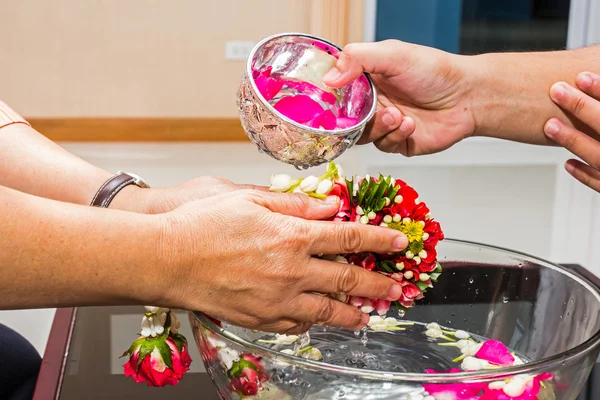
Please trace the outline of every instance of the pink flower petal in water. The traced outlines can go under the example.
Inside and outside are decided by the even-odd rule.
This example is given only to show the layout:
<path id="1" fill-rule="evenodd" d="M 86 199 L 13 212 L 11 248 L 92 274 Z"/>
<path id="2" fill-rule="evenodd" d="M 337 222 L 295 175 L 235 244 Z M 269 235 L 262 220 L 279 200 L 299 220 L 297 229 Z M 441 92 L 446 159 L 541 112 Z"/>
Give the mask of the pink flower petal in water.
<path id="1" fill-rule="evenodd" d="M 317 129 L 322 128 L 326 130 L 332 130 L 336 128 L 336 118 L 331 110 L 326 110 L 318 115 L 313 119 L 307 123 L 307 125 Z"/>
<path id="2" fill-rule="evenodd" d="M 350 117 L 338 117 L 337 120 L 337 128 L 344 129 L 352 127 L 358 124 L 358 119 Z"/>
<path id="3" fill-rule="evenodd" d="M 290 88 L 292 88 L 303 94 L 317 94 L 321 99 L 327 103 L 331 104 L 335 104 L 337 100 L 334 94 L 326 91 L 308 82 L 298 81 L 284 81 L 284 85 Z"/>
<path id="4" fill-rule="evenodd" d="M 285 97 L 278 101 L 274 106 L 277 111 L 296 122 L 301 123 L 305 123 L 313 119 L 324 111 L 321 105 L 310 97 L 305 95 L 298 95 L 294 96 Z"/>
<path id="5" fill-rule="evenodd" d="M 426 384 L 422 386 L 429 394 L 437 399 L 460 400 L 476 400 L 480 399 L 479 395 L 488 385 L 484 383 L 465 383 L 463 384 Z M 464 372 L 459 369 L 454 368 L 447 371 L 437 371 L 430 369 L 426 370 L 427 373 L 457 373 Z"/>
<path id="6" fill-rule="evenodd" d="M 283 82 L 269 77 L 262 74 L 255 78 L 255 83 L 258 90 L 265 99 L 265 100 L 269 101 L 275 97 L 281 90 L 283 86 Z"/>
<path id="7" fill-rule="evenodd" d="M 506 346 L 502 343 L 498 341 L 494 340 L 486 340 L 482 345 L 479 351 L 475 355 L 477 358 L 485 360 L 493 364 L 501 366 L 508 366 L 513 365 L 515 360 L 514 358 Z"/>

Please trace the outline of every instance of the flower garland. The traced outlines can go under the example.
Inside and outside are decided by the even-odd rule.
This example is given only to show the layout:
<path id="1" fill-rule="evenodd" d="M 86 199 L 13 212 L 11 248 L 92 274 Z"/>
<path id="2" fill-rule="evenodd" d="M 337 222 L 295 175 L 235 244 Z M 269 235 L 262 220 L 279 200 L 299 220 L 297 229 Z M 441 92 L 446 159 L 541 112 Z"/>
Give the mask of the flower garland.
<path id="1" fill-rule="evenodd" d="M 413 307 L 415 301 L 423 298 L 425 291 L 433 286 L 443 270 L 437 260 L 436 245 L 444 236 L 439 224 L 431 218 L 428 207 L 418 199 L 418 193 L 403 181 L 381 176 L 377 178 L 372 177 L 345 179 L 340 165 L 330 162 L 325 173 L 319 177 L 310 175 L 302 179 L 293 179 L 290 175 L 278 174 L 271 176 L 270 190 L 274 192 L 297 193 L 318 198 L 337 195 L 340 199 L 340 209 L 330 220 L 383 226 L 403 232 L 409 240 L 408 247 L 402 252 L 383 254 L 368 253 L 352 254 L 343 254 L 327 257 L 335 261 L 354 264 L 390 277 L 401 284 L 403 292 L 396 306 L 403 311 Z M 179 324 L 174 313 L 167 308 L 146 307 L 146 312 L 142 320 L 140 336 L 124 354 L 130 358 L 124 365 L 125 374 L 139 383 L 147 382 L 151 386 L 177 385 L 191 364 L 186 337 L 178 333 Z M 229 375 L 235 383 L 235 392 L 252 393 L 256 385 L 266 381 L 266 375 L 259 363 L 260 359 L 249 355 L 241 355 L 234 351 L 223 350 L 219 353 L 227 360 L 226 365 Z M 381 316 L 386 315 L 392 303 L 388 301 L 355 297 L 335 296 L 339 300 L 354 305 L 366 313 L 376 312 Z M 294 355 L 320 360 L 320 351 L 309 346 L 305 346 Z"/>
<path id="2" fill-rule="evenodd" d="M 290 175 L 278 174 L 272 176 L 270 190 L 274 192 L 299 193 L 318 198 L 337 195 L 340 199 L 340 209 L 330 220 L 383 226 L 403 232 L 409 240 L 408 248 L 400 252 L 384 254 L 378 254 L 369 252 L 357 254 L 341 254 L 330 258 L 338 262 L 349 263 L 389 276 L 401 284 L 403 291 L 397 305 L 399 310 L 405 311 L 413 307 L 415 301 L 422 299 L 427 289 L 432 288 L 442 272 L 441 266 L 437 260 L 436 244 L 445 238 L 438 221 L 432 220 L 428 206 L 419 200 L 417 192 L 403 181 L 380 175 L 379 177 L 354 177 L 348 181 L 344 178 L 342 168 L 330 161 L 326 173 L 319 177 L 311 175 L 302 179 L 293 179 Z M 350 298 L 337 298 L 360 308 L 365 314 L 375 310 L 381 316 L 386 315 L 391 305 L 389 301 L 354 297 Z"/>

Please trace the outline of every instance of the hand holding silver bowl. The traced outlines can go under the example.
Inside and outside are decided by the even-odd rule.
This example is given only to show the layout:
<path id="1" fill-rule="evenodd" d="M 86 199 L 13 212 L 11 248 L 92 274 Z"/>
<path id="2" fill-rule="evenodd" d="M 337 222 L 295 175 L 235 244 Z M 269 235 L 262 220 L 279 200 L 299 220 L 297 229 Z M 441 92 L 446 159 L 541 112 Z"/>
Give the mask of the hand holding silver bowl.
<path id="1" fill-rule="evenodd" d="M 237 103 L 242 125 L 246 133 L 261 151 L 276 159 L 302 169 L 320 165 L 336 158 L 357 142 L 376 109 L 376 90 L 368 74 L 339 89 L 329 88 L 322 83 L 322 78 L 333 66 L 342 48 L 323 39 L 306 34 L 294 33 L 285 33 L 269 37 L 260 42 L 252 51 L 247 62 L 246 70 L 239 89 Z"/>

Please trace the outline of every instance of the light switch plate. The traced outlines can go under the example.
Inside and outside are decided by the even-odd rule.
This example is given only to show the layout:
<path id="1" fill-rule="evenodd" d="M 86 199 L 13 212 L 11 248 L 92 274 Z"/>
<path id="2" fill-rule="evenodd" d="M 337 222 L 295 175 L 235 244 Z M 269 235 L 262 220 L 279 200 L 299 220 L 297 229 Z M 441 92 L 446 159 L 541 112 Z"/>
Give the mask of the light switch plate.
<path id="1" fill-rule="evenodd" d="M 227 41 L 225 45 L 225 56 L 227 60 L 240 61 L 246 61 L 256 44 L 257 43 L 249 41 Z"/>

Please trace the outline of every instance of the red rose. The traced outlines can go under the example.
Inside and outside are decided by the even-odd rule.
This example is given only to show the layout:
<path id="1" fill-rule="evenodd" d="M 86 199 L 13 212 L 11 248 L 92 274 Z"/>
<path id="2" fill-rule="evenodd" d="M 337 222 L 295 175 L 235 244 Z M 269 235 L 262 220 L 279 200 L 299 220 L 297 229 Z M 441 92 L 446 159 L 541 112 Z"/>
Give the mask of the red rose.
<path id="1" fill-rule="evenodd" d="M 262 383 L 268 380 L 268 376 L 260 363 L 261 358 L 248 353 L 242 353 L 240 357 L 239 361 L 235 362 L 228 373 L 231 379 L 231 390 L 243 396 L 253 396 L 258 394 L 259 390 L 262 386 Z"/>
<path id="2" fill-rule="evenodd" d="M 192 360 L 187 350 L 187 343 L 181 340 L 181 336 L 173 337 L 164 335 L 154 338 L 150 338 L 140 337 L 126 354 L 129 353 L 130 357 L 129 361 L 124 364 L 124 371 L 125 375 L 131 377 L 138 383 L 146 382 L 150 386 L 156 386 L 160 387 L 168 385 L 176 385 L 188 370 Z M 178 347 L 176 340 L 180 342 Z"/>

